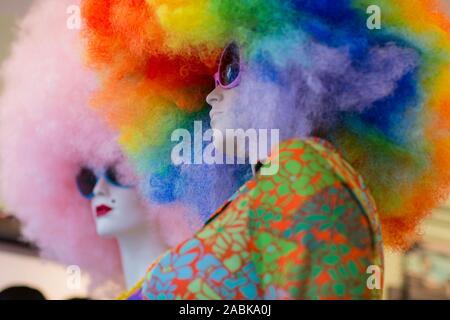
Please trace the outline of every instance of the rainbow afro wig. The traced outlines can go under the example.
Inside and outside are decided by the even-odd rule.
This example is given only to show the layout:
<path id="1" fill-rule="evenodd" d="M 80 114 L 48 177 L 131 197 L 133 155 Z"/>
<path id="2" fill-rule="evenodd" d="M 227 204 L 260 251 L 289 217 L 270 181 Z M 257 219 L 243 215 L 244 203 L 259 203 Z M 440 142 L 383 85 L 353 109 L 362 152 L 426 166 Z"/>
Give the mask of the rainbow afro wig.
<path id="1" fill-rule="evenodd" d="M 93 72 L 84 67 L 81 58 L 80 30 L 72 30 L 66 26 L 68 18 L 67 8 L 80 3 L 72 0 L 57 1 L 42 0 L 36 2 L 19 25 L 18 39 L 13 43 L 11 55 L 0 68 L 4 86 L 0 99 L 0 129 L 1 155 L 0 164 L 2 200 L 7 210 L 18 217 L 24 224 L 23 234 L 26 238 L 36 243 L 45 257 L 67 264 L 74 264 L 91 275 L 91 284 L 93 289 L 109 280 L 122 283 L 122 272 L 118 248 L 115 240 L 101 238 L 97 233 L 89 201 L 82 197 L 76 187 L 75 178 L 83 165 L 102 170 L 109 165 L 118 163 L 118 172 L 128 185 L 141 182 L 117 144 L 117 135 L 89 106 L 90 97 L 97 86 L 97 80 Z M 141 195 L 144 204 L 148 205 L 149 223 L 158 223 L 169 245 L 174 245 L 192 234 L 194 224 L 201 221 L 192 217 L 188 224 L 187 210 L 177 206 L 159 207 L 156 213 L 150 200 Z"/>
<path id="2" fill-rule="evenodd" d="M 244 69 L 239 87 L 242 123 L 253 123 L 252 128 L 280 128 L 281 138 L 318 134 L 333 142 L 343 155 L 366 180 L 378 205 L 385 243 L 393 248 L 405 248 L 416 238 L 419 222 L 448 195 L 450 183 L 450 24 L 436 0 L 294 0 L 290 1 L 262 0 L 237 1 L 233 0 L 157 0 L 109 1 L 85 0 L 82 13 L 85 20 L 88 62 L 101 74 L 102 85 L 96 96 L 96 104 L 102 113 L 121 133 L 121 142 L 128 153 L 139 158 L 139 148 L 149 144 L 161 144 L 168 134 L 180 121 L 204 110 L 203 100 L 213 87 L 212 76 L 216 70 L 220 51 L 233 40 L 241 47 Z M 376 7 L 381 14 L 380 28 L 369 28 L 370 10 Z M 164 127 L 148 127 L 149 122 L 165 123 Z M 132 131 L 138 128 L 141 123 L 138 135 Z"/>
<path id="3" fill-rule="evenodd" d="M 193 211 L 198 211 L 204 220 L 243 184 L 251 175 L 250 165 L 211 165 L 203 163 L 180 164 L 175 165 L 171 158 L 172 151 L 177 142 L 171 142 L 171 134 L 178 129 L 187 129 L 193 138 L 195 131 L 195 121 L 201 124 L 201 134 L 209 130 L 209 118 L 205 98 L 213 84 L 211 74 L 215 65 L 214 57 L 206 56 L 204 61 L 196 56 L 191 57 L 186 52 L 169 54 L 160 46 L 167 41 L 154 13 L 145 1 L 126 0 L 108 1 L 82 0 L 83 33 L 85 41 L 87 60 L 90 67 L 97 71 L 101 84 L 93 97 L 92 105 L 120 135 L 119 142 L 124 151 L 129 157 L 140 176 L 146 176 L 140 186 L 143 193 L 150 199 L 158 203 L 168 203 L 180 201 L 191 206 Z M 202 140 L 202 152 L 208 144 Z M 191 158 L 195 157 L 195 151 L 192 147 Z"/>

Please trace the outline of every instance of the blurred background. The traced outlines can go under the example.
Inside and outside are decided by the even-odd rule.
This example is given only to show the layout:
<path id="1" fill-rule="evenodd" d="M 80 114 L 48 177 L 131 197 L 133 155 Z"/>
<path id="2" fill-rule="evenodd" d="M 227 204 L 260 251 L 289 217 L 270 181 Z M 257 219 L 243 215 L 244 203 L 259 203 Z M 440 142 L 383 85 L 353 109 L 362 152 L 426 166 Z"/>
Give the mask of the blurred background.
<path id="1" fill-rule="evenodd" d="M 410 251 L 404 254 L 399 254 L 385 251 L 385 299 L 450 299 L 450 199 L 444 207 L 435 210 L 431 218 L 426 220 L 422 227 L 423 237 Z M 10 296 L 19 295 L 26 295 L 31 298 L 43 298 L 40 293 L 47 299 L 66 299 L 87 297 L 87 288 L 89 284 L 89 277 L 81 272 L 79 285 L 74 285 L 70 282 L 73 274 L 67 267 L 48 261 L 38 256 L 38 250 L 33 244 L 27 243 L 21 238 L 20 229 L 20 222 L 13 218 L 11 214 L 0 210 L 0 300 L 3 293 Z M 9 55 L 11 43 L 16 35 L 16 21 L 24 15 L 33 0 L 0 0 L 0 63 Z M 446 8 L 450 14 L 450 0 L 444 0 Z M 102 298 L 101 293 L 92 298 Z M 0 94 L 2 84 L 0 80 Z"/>
<path id="2" fill-rule="evenodd" d="M 28 296 L 32 298 L 37 296 L 31 292 L 30 288 L 36 289 L 44 295 L 46 299 L 61 299 L 82 298 L 87 296 L 87 289 L 90 279 L 85 275 L 81 274 L 81 280 L 79 285 L 73 285 L 70 278 L 73 274 L 71 269 L 46 260 L 39 257 L 37 248 L 23 241 L 20 234 L 20 223 L 2 209 L 0 213 L 0 299 L 12 296 Z M 25 15 L 33 0 L 0 0 L 0 64 L 9 55 L 12 42 L 17 32 L 17 22 Z M 0 95 L 3 86 L 0 78 Z"/>

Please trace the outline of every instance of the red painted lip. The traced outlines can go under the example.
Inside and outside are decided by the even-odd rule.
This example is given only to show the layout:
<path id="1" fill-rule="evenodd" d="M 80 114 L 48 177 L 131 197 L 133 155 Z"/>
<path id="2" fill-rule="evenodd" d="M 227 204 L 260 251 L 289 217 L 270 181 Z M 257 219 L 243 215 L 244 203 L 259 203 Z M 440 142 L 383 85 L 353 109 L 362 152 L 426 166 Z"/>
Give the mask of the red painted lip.
<path id="1" fill-rule="evenodd" d="M 113 209 L 105 205 L 101 205 L 96 207 L 96 216 L 98 217 L 102 217 L 108 214 L 108 213 Z"/>

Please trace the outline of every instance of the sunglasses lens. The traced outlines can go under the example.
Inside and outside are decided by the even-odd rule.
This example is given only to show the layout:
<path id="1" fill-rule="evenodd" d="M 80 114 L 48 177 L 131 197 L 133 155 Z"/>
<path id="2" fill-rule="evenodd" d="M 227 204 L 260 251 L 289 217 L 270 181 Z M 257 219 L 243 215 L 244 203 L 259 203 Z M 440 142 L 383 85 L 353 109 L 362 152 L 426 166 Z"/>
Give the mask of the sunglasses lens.
<path id="1" fill-rule="evenodd" d="M 224 86 L 228 86 L 234 82 L 237 78 L 239 74 L 240 70 L 240 59 L 239 50 L 238 46 L 234 43 L 230 44 L 224 51 L 220 62 L 219 71 L 219 78 L 220 84 Z"/>
<path id="2" fill-rule="evenodd" d="M 76 178 L 76 180 L 77 186 L 81 194 L 85 197 L 91 197 L 93 193 L 93 191 L 97 182 L 97 178 L 93 171 L 91 169 L 87 168 L 81 168 L 81 169 Z"/>
<path id="3" fill-rule="evenodd" d="M 106 170 L 105 175 L 105 176 L 108 182 L 113 185 L 118 186 L 122 186 L 122 185 L 119 181 L 116 171 L 113 167 L 110 167 Z"/>

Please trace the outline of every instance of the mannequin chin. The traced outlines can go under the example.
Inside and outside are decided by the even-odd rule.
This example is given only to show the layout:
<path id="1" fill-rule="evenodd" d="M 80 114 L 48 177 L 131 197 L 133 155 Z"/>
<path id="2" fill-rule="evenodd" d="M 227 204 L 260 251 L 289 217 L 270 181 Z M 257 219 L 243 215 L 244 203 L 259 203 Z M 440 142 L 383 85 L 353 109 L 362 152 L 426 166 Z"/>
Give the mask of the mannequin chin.
<path id="1" fill-rule="evenodd" d="M 91 202 L 91 209 L 95 220 L 97 233 L 103 237 L 117 237 L 134 231 L 140 229 L 148 223 L 146 219 L 146 210 L 135 188 L 122 188 L 109 184 L 104 178 L 100 178 L 94 190 L 94 196 Z"/>

